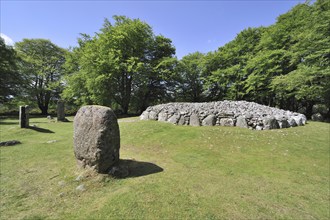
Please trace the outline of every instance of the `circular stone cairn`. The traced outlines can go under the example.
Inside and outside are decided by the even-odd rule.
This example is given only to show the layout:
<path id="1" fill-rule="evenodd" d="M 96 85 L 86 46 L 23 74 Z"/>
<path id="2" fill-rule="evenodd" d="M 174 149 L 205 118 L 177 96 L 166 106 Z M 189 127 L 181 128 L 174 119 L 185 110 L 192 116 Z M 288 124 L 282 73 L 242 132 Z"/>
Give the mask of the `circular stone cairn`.
<path id="1" fill-rule="evenodd" d="M 224 126 L 234 126 L 258 130 L 266 130 L 291 127 L 304 125 L 307 121 L 305 115 L 298 113 L 258 104 L 253 102 L 241 101 L 217 101 L 219 102 L 197 103 L 174 103 L 162 104 L 148 107 L 140 116 L 140 120 L 155 120 L 162 121 L 178 125 L 205 126 L 213 126 L 217 125 Z"/>
<path id="2" fill-rule="evenodd" d="M 119 161 L 120 133 L 117 119 L 111 108 L 100 106 L 93 105 L 89 106 L 84 106 L 79 109 L 74 119 L 74 154 L 80 167 L 89 167 L 100 173 L 106 173 Z"/>

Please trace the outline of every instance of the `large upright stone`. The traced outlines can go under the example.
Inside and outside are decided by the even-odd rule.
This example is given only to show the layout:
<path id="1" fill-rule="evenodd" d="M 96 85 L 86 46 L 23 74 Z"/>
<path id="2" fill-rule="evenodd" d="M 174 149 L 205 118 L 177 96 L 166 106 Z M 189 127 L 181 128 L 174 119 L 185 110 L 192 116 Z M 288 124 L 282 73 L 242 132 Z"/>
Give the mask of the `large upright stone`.
<path id="1" fill-rule="evenodd" d="M 238 118 L 237 116 L 236 126 L 243 128 L 248 128 L 248 125 L 245 117 L 243 116 L 239 116 Z"/>
<path id="2" fill-rule="evenodd" d="M 216 118 L 214 114 L 211 114 L 209 115 L 205 118 L 204 119 L 202 122 L 202 125 L 205 126 L 214 126 L 216 122 Z"/>
<path id="3" fill-rule="evenodd" d="M 263 129 L 265 130 L 276 129 L 280 128 L 278 122 L 275 118 L 276 117 L 264 117 L 263 120 L 264 127 Z"/>
<path id="4" fill-rule="evenodd" d="M 113 165 L 119 161 L 120 133 L 117 119 L 113 111 L 108 107 L 92 105 L 93 106 L 85 106 L 80 108 L 74 119 L 74 153 L 79 165 L 82 167 L 90 167 L 100 173 L 107 173 Z"/>
<path id="5" fill-rule="evenodd" d="M 235 120 L 231 118 L 221 118 L 220 121 L 220 125 L 223 126 L 235 126 Z"/>
<path id="6" fill-rule="evenodd" d="M 162 112 L 160 113 L 159 113 L 158 117 L 158 121 L 161 121 L 166 122 L 168 118 L 168 117 L 167 113 Z"/>
<path id="7" fill-rule="evenodd" d="M 29 126 L 29 106 L 25 105 L 27 106 L 20 106 L 19 111 L 19 122 L 20 128 L 28 128 Z"/>
<path id="8" fill-rule="evenodd" d="M 190 125 L 193 126 L 200 126 L 201 125 L 200 122 L 199 117 L 196 113 L 192 113 L 190 117 Z"/>
<path id="9" fill-rule="evenodd" d="M 65 116 L 65 108 L 64 101 L 62 100 L 58 100 L 57 105 L 57 121 L 66 121 Z"/>
<path id="10" fill-rule="evenodd" d="M 169 118 L 168 121 L 168 122 L 173 124 L 177 124 L 180 118 L 180 115 L 179 114 L 175 114 Z"/>

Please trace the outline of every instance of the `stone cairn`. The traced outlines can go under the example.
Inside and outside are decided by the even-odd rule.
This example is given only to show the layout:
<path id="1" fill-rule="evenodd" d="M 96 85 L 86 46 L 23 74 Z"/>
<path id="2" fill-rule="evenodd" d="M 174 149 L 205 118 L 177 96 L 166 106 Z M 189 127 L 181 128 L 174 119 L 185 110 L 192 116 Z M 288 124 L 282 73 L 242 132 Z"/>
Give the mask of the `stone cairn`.
<path id="1" fill-rule="evenodd" d="M 28 128 L 29 126 L 29 106 L 27 105 L 25 106 L 20 106 L 19 111 L 19 124 L 20 128 Z"/>
<path id="2" fill-rule="evenodd" d="M 177 125 L 206 126 L 213 126 L 217 125 L 224 126 L 234 126 L 258 130 L 265 130 L 282 128 L 286 128 L 304 125 L 307 121 L 305 115 L 293 112 L 258 104 L 253 102 L 241 101 L 217 101 L 219 102 L 197 103 L 174 103 L 162 104 L 148 107 L 140 116 L 140 120 L 156 120 L 171 123 Z"/>
<path id="3" fill-rule="evenodd" d="M 100 106 L 92 105 L 90 106 L 84 106 L 79 109 L 74 119 L 74 153 L 79 166 L 84 168 L 87 167 L 91 168 L 99 173 L 108 173 L 114 165 L 119 162 L 120 134 L 117 118 L 111 108 Z"/>

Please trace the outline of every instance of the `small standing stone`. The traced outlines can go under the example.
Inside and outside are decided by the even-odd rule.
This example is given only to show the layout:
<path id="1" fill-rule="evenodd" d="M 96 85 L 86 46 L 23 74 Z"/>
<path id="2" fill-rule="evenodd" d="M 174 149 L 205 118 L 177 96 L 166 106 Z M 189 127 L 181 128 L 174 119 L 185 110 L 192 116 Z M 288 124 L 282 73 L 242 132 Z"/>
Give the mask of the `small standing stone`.
<path id="1" fill-rule="evenodd" d="M 20 106 L 19 117 L 19 122 L 20 128 L 28 128 L 29 126 L 29 106 L 25 105 L 27 106 Z"/>
<path id="2" fill-rule="evenodd" d="M 66 121 L 65 116 L 65 107 L 64 102 L 63 100 L 59 100 L 57 103 L 57 121 Z"/>
<path id="3" fill-rule="evenodd" d="M 214 114 L 210 114 L 212 115 L 208 115 L 202 122 L 202 125 L 205 126 L 214 126 L 216 122 L 216 119 Z"/>
<path id="4" fill-rule="evenodd" d="M 200 122 L 199 117 L 196 113 L 192 113 L 190 117 L 190 125 L 193 126 L 200 126 L 201 125 Z"/>
<path id="5" fill-rule="evenodd" d="M 236 127 L 237 126 L 243 128 L 248 128 L 248 125 L 245 117 L 244 116 L 241 116 L 237 117 Z"/>

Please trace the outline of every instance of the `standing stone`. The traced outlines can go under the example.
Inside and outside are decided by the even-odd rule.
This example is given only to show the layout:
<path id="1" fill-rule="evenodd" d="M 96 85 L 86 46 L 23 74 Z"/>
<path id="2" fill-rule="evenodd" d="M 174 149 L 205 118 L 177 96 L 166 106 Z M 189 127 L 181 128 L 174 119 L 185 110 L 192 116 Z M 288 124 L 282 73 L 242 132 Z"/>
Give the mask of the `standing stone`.
<path id="1" fill-rule="evenodd" d="M 158 118 L 158 114 L 156 112 L 152 111 L 150 111 L 148 117 L 149 120 L 157 120 Z"/>
<path id="2" fill-rule="evenodd" d="M 243 128 L 248 128 L 248 125 L 245 117 L 241 116 L 239 116 L 238 118 L 237 116 L 236 126 Z"/>
<path id="3" fill-rule="evenodd" d="M 25 105 L 27 106 L 20 106 L 19 117 L 19 122 L 20 128 L 25 128 L 29 127 L 29 106 Z"/>
<path id="4" fill-rule="evenodd" d="M 289 120 L 283 119 L 279 120 L 278 121 L 279 127 L 282 128 L 289 128 L 290 126 L 289 122 L 287 121 Z"/>
<path id="5" fill-rule="evenodd" d="M 141 120 L 148 120 L 149 118 L 149 112 L 145 111 L 141 114 L 140 119 Z"/>
<path id="6" fill-rule="evenodd" d="M 62 100 L 58 100 L 57 105 L 57 121 L 66 121 L 65 116 L 65 110 L 64 101 Z"/>
<path id="7" fill-rule="evenodd" d="M 234 119 L 230 118 L 221 118 L 220 121 L 220 125 L 223 126 L 235 126 L 235 122 Z"/>
<path id="8" fill-rule="evenodd" d="M 298 126 L 300 126 L 304 125 L 303 120 L 303 118 L 302 117 L 298 115 L 299 116 L 292 116 L 292 117 L 295 121 Z"/>
<path id="9" fill-rule="evenodd" d="M 25 124 L 26 128 L 30 127 L 29 126 L 29 114 L 30 108 L 27 104 L 25 107 L 25 119 L 26 117 Z"/>
<path id="10" fill-rule="evenodd" d="M 169 118 L 168 121 L 168 122 L 173 124 L 177 124 L 180 118 L 180 115 L 179 114 L 175 114 Z"/>
<path id="11" fill-rule="evenodd" d="M 185 116 L 183 115 L 181 115 L 179 121 L 178 120 L 178 125 L 184 125 L 185 123 Z"/>
<path id="12" fill-rule="evenodd" d="M 324 120 L 323 116 L 319 113 L 315 113 L 317 114 L 313 114 L 311 117 L 312 120 L 315 121 L 320 121 L 320 122 L 324 121 Z"/>
<path id="13" fill-rule="evenodd" d="M 216 118 L 214 114 L 210 114 L 212 115 L 208 115 L 202 122 L 202 125 L 205 126 L 214 126 L 216 122 Z"/>
<path id="14" fill-rule="evenodd" d="M 74 119 L 74 153 L 79 165 L 82 167 L 90 167 L 100 173 L 105 173 L 109 171 L 113 165 L 119 161 L 120 133 L 117 119 L 113 111 L 108 107 L 92 105 L 93 106 L 84 106 L 79 109 Z"/>
<path id="15" fill-rule="evenodd" d="M 168 115 L 166 113 L 162 112 L 160 113 L 159 113 L 158 117 L 158 121 L 161 121 L 166 122 L 168 118 Z"/>
<path id="16" fill-rule="evenodd" d="M 278 123 L 276 119 L 274 118 L 276 117 L 266 117 L 263 119 L 264 129 L 265 130 L 276 129 L 280 128 Z"/>
<path id="17" fill-rule="evenodd" d="M 196 113 L 192 113 L 190 117 L 190 125 L 193 126 L 200 126 L 200 122 L 199 117 Z"/>
<path id="18" fill-rule="evenodd" d="M 290 127 L 294 127 L 298 126 L 296 122 L 293 118 L 289 118 L 288 121 L 288 122 L 290 126 Z"/>

